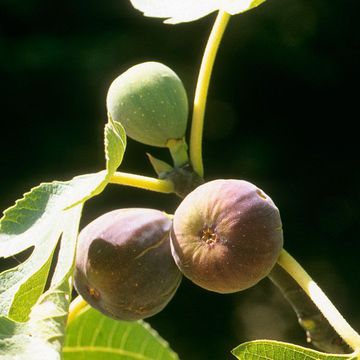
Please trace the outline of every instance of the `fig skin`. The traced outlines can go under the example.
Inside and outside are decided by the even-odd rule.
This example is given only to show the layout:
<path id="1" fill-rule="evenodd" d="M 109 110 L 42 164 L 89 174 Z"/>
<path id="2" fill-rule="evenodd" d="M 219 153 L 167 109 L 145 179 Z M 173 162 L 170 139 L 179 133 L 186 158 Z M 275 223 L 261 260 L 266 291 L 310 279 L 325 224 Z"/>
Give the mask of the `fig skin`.
<path id="1" fill-rule="evenodd" d="M 188 102 L 185 89 L 180 79 L 175 72 L 165 65 L 157 62 L 146 62 L 134 66 L 129 69 L 116 78 L 112 83 L 109 88 L 106 101 L 108 112 L 112 119 L 121 123 L 129 137 L 144 144 L 160 147 L 167 147 L 168 140 L 175 139 L 182 139 L 185 134 L 187 124 L 188 112 Z"/>
<path id="2" fill-rule="evenodd" d="M 132 321 L 149 317 L 161 311 L 173 297 L 180 283 L 182 276 L 173 259 L 171 253 L 169 235 L 172 223 L 169 217 L 162 212 L 154 209 L 134 208 L 128 208 L 111 211 L 97 218 L 83 229 L 79 235 L 77 249 L 74 280 L 76 290 L 91 306 L 108 316 L 118 320 Z"/>
<path id="3" fill-rule="evenodd" d="M 252 286 L 268 275 L 275 264 L 283 246 L 283 240 L 282 225 L 279 212 L 272 200 L 261 190 L 248 181 L 228 179 L 211 181 L 200 186 L 186 196 L 177 209 L 174 215 L 171 233 L 171 250 L 176 263 L 184 275 L 202 288 L 219 293 L 230 293 L 240 291 Z"/>

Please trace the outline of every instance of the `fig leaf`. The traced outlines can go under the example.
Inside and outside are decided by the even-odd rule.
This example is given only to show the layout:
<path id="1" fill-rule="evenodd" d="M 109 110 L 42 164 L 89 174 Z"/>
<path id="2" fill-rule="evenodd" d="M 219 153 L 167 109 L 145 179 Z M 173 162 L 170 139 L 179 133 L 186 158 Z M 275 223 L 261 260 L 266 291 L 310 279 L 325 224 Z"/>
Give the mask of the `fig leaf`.
<path id="1" fill-rule="evenodd" d="M 18 359 L 20 360 L 45 359 L 60 360 L 60 353 L 63 341 L 68 308 L 71 296 L 71 283 L 70 279 L 72 275 L 75 252 L 75 246 L 82 209 L 82 205 L 79 205 L 69 210 L 63 212 L 61 218 L 57 221 L 62 224 L 62 234 L 57 265 L 48 290 L 39 297 L 30 312 L 28 321 L 24 322 L 19 322 L 4 316 L 0 316 L 0 358 L 4 360 Z M 24 300 L 19 306 L 24 306 L 24 311 L 27 311 L 29 304 Z"/>
<path id="2" fill-rule="evenodd" d="M 67 329 L 67 333 L 63 350 L 63 359 L 66 360 L 78 359 L 80 353 L 83 358 L 90 360 L 95 360 L 102 356 L 109 360 L 124 359 L 138 359 L 149 360 L 153 359 L 164 360 L 175 360 L 179 358 L 170 348 L 167 342 L 162 339 L 148 324 L 142 321 L 132 322 L 118 321 L 109 318 L 94 309 L 87 306 L 69 325 Z"/>
<path id="3" fill-rule="evenodd" d="M 215 11 L 222 10 L 227 12 L 232 15 L 238 14 L 249 10 L 263 3 L 266 0 L 199 0 L 195 1 L 189 0 L 130 0 L 133 6 L 144 14 L 144 16 L 162 18 L 168 18 L 163 22 L 170 24 L 178 24 L 180 23 L 194 21 L 206 16 Z"/>
<path id="4" fill-rule="evenodd" d="M 32 252 L 27 260 L 15 267 L 4 271 L 0 275 L 0 358 L 5 359 L 13 359 L 16 354 L 16 359 L 38 359 L 48 356 L 52 359 L 59 359 L 66 318 L 72 289 L 70 278 L 72 276 L 77 235 L 83 203 L 103 190 L 111 177 L 121 163 L 126 145 L 125 133 L 120 124 L 112 122 L 105 126 L 105 142 L 106 170 L 97 173 L 78 176 L 67 182 L 56 181 L 49 183 L 42 183 L 27 193 L 11 207 L 4 211 L 4 215 L 0 220 L 0 257 L 7 258 L 32 247 Z M 48 278 L 50 266 L 54 260 L 53 255 L 60 238 L 61 240 L 56 265 L 51 281 Z M 47 281 L 50 282 L 49 289 L 43 294 Z"/>
<path id="5" fill-rule="evenodd" d="M 238 359 L 255 360 L 271 359 L 272 360 L 285 360 L 289 359 L 298 360 L 331 360 L 356 359 L 356 356 L 350 354 L 348 355 L 327 354 L 293 344 L 282 342 L 267 340 L 258 340 L 244 343 L 232 350 L 232 354 Z"/>

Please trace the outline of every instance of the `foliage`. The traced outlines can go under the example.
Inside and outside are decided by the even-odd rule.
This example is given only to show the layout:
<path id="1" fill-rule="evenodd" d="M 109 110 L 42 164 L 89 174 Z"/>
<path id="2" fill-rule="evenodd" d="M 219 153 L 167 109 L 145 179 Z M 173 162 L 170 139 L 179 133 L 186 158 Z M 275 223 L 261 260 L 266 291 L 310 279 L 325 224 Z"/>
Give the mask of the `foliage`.
<path id="1" fill-rule="evenodd" d="M 69 324 L 63 349 L 63 356 L 64 360 L 79 359 L 97 359 L 102 355 L 111 360 L 124 359 L 128 360 L 132 359 L 147 360 L 157 359 L 158 360 L 174 360 L 178 359 L 177 355 L 170 349 L 168 345 L 149 325 L 142 321 L 134 322 L 117 321 L 109 318 L 93 309 L 88 306 Z"/>

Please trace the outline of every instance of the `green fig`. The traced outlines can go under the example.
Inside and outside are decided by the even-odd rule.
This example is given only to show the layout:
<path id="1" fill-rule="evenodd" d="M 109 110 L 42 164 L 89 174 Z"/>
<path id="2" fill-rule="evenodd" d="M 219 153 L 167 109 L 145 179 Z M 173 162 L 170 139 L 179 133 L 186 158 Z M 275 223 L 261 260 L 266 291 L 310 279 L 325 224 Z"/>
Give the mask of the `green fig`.
<path id="1" fill-rule="evenodd" d="M 171 226 L 171 219 L 162 212 L 154 209 L 131 208 L 115 210 L 107 213 L 96 219 L 84 228 L 79 235 L 76 258 L 74 281 L 76 290 L 90 305 L 106 315 L 119 320 L 138 320 L 154 315 L 163 309 L 174 295 L 180 283 L 182 276 L 172 257 L 170 248 L 169 233 Z"/>
<path id="2" fill-rule="evenodd" d="M 183 274 L 196 284 L 208 290 L 220 293 L 233 293 L 251 287 L 267 276 L 275 264 L 283 246 L 283 239 L 282 226 L 279 211 L 269 196 L 254 185 L 246 181 L 238 180 L 216 180 L 204 184 L 198 187 L 185 197 L 177 209 L 174 215 L 171 233 L 171 246 L 174 259 Z"/>
<path id="3" fill-rule="evenodd" d="M 169 140 L 180 140 L 184 137 L 187 125 L 188 111 L 188 102 L 186 92 L 180 79 L 173 70 L 163 64 L 156 62 L 145 62 L 132 67 L 116 78 L 112 83 L 108 91 L 106 103 L 109 116 L 114 120 L 121 123 L 129 137 L 144 144 L 160 147 L 168 147 Z"/>

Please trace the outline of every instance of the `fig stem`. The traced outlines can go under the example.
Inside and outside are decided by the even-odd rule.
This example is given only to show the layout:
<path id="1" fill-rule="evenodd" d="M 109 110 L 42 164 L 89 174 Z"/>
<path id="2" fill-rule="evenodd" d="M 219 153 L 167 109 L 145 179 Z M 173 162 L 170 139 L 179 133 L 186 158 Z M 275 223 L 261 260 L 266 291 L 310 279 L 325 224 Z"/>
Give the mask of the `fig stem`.
<path id="1" fill-rule="evenodd" d="M 217 52 L 223 35 L 231 15 L 224 11 L 219 11 L 208 40 L 202 60 L 199 73 L 195 92 L 193 110 L 191 131 L 190 138 L 190 158 L 193 169 L 203 178 L 204 173 L 202 155 L 202 141 L 203 127 L 207 95 L 213 67 Z"/>
<path id="2" fill-rule="evenodd" d="M 184 165 L 189 162 L 188 155 L 188 151 L 187 153 L 188 148 L 187 144 L 184 138 L 180 139 L 171 139 L 167 142 L 167 146 L 169 149 L 175 167 L 180 167 Z"/>
<path id="3" fill-rule="evenodd" d="M 315 304 L 337 333 L 342 337 L 345 342 L 359 354 L 360 350 L 360 336 L 347 322 L 321 289 L 297 261 L 288 253 L 283 248 L 278 260 L 278 264 L 296 281 Z"/>
<path id="4" fill-rule="evenodd" d="M 88 305 L 88 304 L 79 294 L 71 303 L 69 309 L 68 317 L 67 321 L 67 325 L 69 325 Z"/>
<path id="5" fill-rule="evenodd" d="M 123 172 L 115 172 L 110 178 L 110 183 L 114 184 L 125 185 L 143 189 L 154 191 L 162 193 L 174 193 L 174 185 L 172 181 L 163 179 L 159 179 L 140 175 L 127 173 Z"/>

